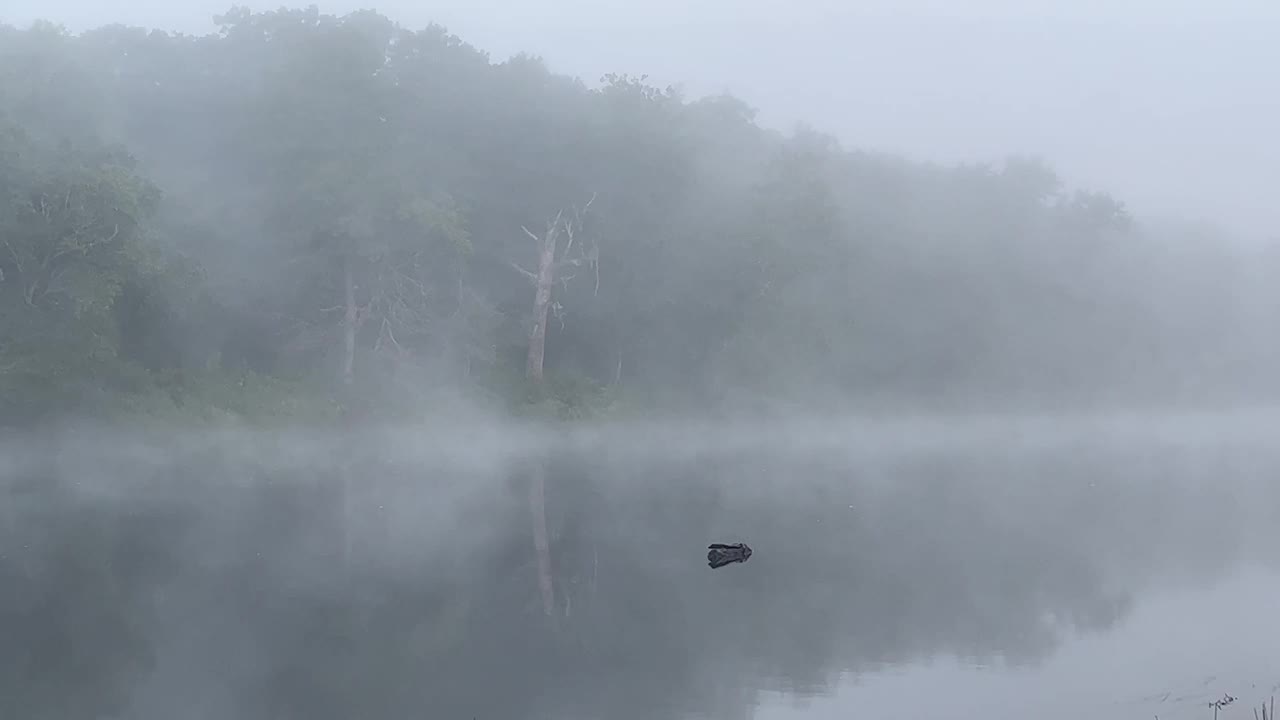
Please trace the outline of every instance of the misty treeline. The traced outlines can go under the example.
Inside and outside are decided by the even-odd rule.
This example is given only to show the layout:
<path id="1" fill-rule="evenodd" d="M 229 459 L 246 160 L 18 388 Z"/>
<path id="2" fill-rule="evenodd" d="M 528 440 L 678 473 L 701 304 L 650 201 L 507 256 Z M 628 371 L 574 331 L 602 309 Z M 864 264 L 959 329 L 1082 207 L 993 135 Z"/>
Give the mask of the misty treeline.
<path id="1" fill-rule="evenodd" d="M 1042 162 L 1016 157 L 992 166 L 939 167 L 845 148 L 814 130 L 780 134 L 755 125 L 751 108 L 730 96 L 691 100 L 633 77 L 608 75 L 596 88 L 549 71 L 539 59 L 521 56 L 499 63 L 436 26 L 412 32 L 371 11 L 334 18 L 312 9 L 259 13 L 234 8 L 203 38 L 114 26 L 73 36 L 51 25 L 0 29 L 0 294 L 0 389 L 9 419 L 87 408 L 320 417 L 337 409 L 417 412 L 446 387 L 505 402 L 546 400 L 562 415 L 582 414 L 622 398 L 638 406 L 737 406 L 784 401 L 863 407 L 881 401 L 1045 403 L 1167 399 L 1191 393 L 1257 391 L 1275 363 L 1265 260 L 1221 249 L 1193 232 L 1144 229 L 1108 194 L 1069 190 Z"/>

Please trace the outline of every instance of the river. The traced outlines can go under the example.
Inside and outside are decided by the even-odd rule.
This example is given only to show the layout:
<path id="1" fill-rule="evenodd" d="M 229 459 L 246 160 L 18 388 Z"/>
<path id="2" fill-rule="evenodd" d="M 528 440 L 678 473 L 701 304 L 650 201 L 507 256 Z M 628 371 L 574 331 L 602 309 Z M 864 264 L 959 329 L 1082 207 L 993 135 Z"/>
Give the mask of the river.
<path id="1" fill-rule="evenodd" d="M 399 428 L 339 437 L 313 433 L 128 433 L 81 429 L 4 444 L 0 624 L 0 716 L 252 720 L 260 718 L 741 718 L 810 720 L 863 715 L 879 718 L 1211 718 L 1213 701 L 1234 697 L 1218 716 L 1245 718 L 1280 689 L 1278 613 L 1280 440 L 1258 419 L 1197 418 L 1171 422 L 974 419 L 792 423 L 746 429 L 728 424 L 617 426 L 556 433 L 496 426 Z M 541 599 L 526 488 L 534 463 L 546 473 L 546 514 L 554 588 L 550 617 Z M 708 542 L 750 542 L 751 560 L 712 571 L 705 563 Z"/>

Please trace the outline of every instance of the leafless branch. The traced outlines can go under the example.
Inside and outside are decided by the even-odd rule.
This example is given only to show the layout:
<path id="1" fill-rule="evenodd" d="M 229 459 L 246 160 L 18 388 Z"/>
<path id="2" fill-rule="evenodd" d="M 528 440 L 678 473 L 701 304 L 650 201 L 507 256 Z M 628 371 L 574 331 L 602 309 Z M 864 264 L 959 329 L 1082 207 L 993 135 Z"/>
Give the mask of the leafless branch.
<path id="1" fill-rule="evenodd" d="M 58 292 L 57 285 L 68 270 L 67 265 L 52 272 L 47 280 L 44 284 L 44 288 L 40 294 L 42 298 L 48 295 L 52 292 L 56 294 Z"/>
<path id="2" fill-rule="evenodd" d="M 386 327 L 387 335 L 397 352 L 403 354 L 404 350 L 395 337 L 393 330 L 390 323 L 386 323 Z"/>
<path id="3" fill-rule="evenodd" d="M 465 300 L 464 299 L 465 288 L 462 276 L 458 276 L 457 289 L 455 305 L 453 312 L 449 315 L 449 320 L 454 320 L 460 316 L 462 312 Z"/>
<path id="4" fill-rule="evenodd" d="M 416 287 L 423 296 L 429 295 L 426 288 L 420 281 L 396 269 L 395 276 L 408 282 Z"/>
<path id="5" fill-rule="evenodd" d="M 553 301 L 551 305 L 551 310 L 554 317 L 559 323 L 562 331 L 565 329 L 565 315 L 563 311 L 563 305 L 557 301 Z"/>
<path id="6" fill-rule="evenodd" d="M 529 237 L 536 241 L 541 241 L 541 238 L 526 227 L 522 225 L 521 228 Z"/>
<path id="7" fill-rule="evenodd" d="M 14 249 L 8 239 L 5 239 L 4 244 L 8 249 L 14 260 L 16 268 L 20 274 L 25 272 L 22 262 L 18 254 Z"/>
<path id="8" fill-rule="evenodd" d="M 41 264 L 43 268 L 48 268 L 55 261 L 66 255 L 70 254 L 77 251 L 82 254 L 87 254 L 97 246 L 107 244 L 113 241 L 119 234 L 119 224 L 114 224 L 112 233 L 108 237 L 94 240 L 82 245 L 78 244 L 74 244 L 56 251 L 47 256 Z M 81 231 L 78 231 L 74 234 L 79 235 Z"/>
<path id="9" fill-rule="evenodd" d="M 563 254 L 568 255 L 572 250 L 575 239 L 574 228 L 573 224 L 566 222 L 564 228 L 565 232 L 568 237 L 568 242 Z"/>
<path id="10" fill-rule="evenodd" d="M 378 339 L 375 344 L 375 351 L 381 351 L 383 347 L 383 337 L 389 340 L 395 354 L 402 357 L 407 354 L 396 338 L 393 331 L 392 324 L 389 318 L 383 317 Z"/>
<path id="11" fill-rule="evenodd" d="M 514 262 L 509 262 L 510 266 L 531 282 L 536 285 L 537 281 L 537 275 Z"/>
<path id="12" fill-rule="evenodd" d="M 361 307 L 357 307 L 355 321 L 355 326 L 358 328 L 362 326 L 367 320 L 370 317 L 374 303 L 371 299 L 368 303 Z"/>
<path id="13" fill-rule="evenodd" d="M 582 264 L 582 258 L 564 258 L 554 264 L 555 272 L 558 273 L 565 268 L 576 267 L 580 267 Z"/>

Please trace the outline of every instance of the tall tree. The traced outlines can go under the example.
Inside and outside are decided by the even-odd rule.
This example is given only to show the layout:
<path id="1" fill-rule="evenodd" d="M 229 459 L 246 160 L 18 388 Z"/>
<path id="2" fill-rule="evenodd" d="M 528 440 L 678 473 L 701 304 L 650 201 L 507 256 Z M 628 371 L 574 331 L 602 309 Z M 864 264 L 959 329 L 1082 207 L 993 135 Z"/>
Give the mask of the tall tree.
<path id="1" fill-rule="evenodd" d="M 119 362 L 119 329 L 117 301 L 128 286 L 161 269 L 160 259 L 146 240 L 148 222 L 160 197 L 157 189 L 138 174 L 132 158 L 120 150 L 78 143 L 55 146 L 39 143 L 11 124 L 0 126 L 0 228 L 0 390 L 10 402 L 46 392 L 45 400 L 76 390 L 80 380 L 95 376 L 108 380 L 107 370 Z"/>
<path id="2" fill-rule="evenodd" d="M 294 276 L 299 350 L 336 335 L 337 376 L 345 386 L 354 383 L 363 337 L 371 350 L 386 351 L 402 359 L 444 339 L 433 334 L 433 324 L 455 310 L 461 300 L 455 288 L 470 241 L 461 212 L 421 166 L 425 151 L 404 129 L 411 124 L 388 64 L 394 31 L 381 17 L 361 12 L 338 20 L 309 12 L 240 17 L 227 33 L 244 44 L 247 33 L 268 50 L 283 44 L 262 88 L 256 121 L 246 128 L 253 155 L 244 161 L 259 172 L 257 178 L 277 200 L 270 212 L 271 223 L 296 243 L 284 272 Z"/>
<path id="3" fill-rule="evenodd" d="M 553 307 L 557 315 L 562 311 L 551 295 L 556 283 L 567 284 L 581 267 L 593 270 L 596 291 L 599 286 L 598 264 L 599 245 L 583 231 L 584 220 L 596 198 L 594 194 L 581 209 L 574 207 L 567 213 L 563 210 L 547 223 L 543 233 L 537 234 L 522 225 L 523 232 L 537 244 L 537 272 L 531 271 L 513 262 L 512 267 L 529 280 L 534 290 L 532 321 L 526 357 L 526 379 L 538 386 L 543 382 L 547 323 Z M 542 462 L 534 460 L 532 470 L 529 500 L 535 555 L 538 568 L 538 585 L 545 613 L 555 625 L 556 612 L 552 562 L 546 516 L 546 469 Z"/>
<path id="4" fill-rule="evenodd" d="M 584 220 L 596 198 L 594 194 L 582 209 L 571 208 L 567 216 L 563 210 L 550 220 L 540 235 L 522 226 L 523 232 L 537 244 L 537 271 L 531 271 L 513 262 L 512 266 L 533 285 L 532 321 L 526 358 L 526 377 L 535 384 L 543 381 L 548 314 L 552 310 L 558 315 L 563 308 L 552 297 L 555 284 L 567 284 L 582 267 L 594 272 L 594 292 L 599 291 L 599 245 L 583 231 Z"/>

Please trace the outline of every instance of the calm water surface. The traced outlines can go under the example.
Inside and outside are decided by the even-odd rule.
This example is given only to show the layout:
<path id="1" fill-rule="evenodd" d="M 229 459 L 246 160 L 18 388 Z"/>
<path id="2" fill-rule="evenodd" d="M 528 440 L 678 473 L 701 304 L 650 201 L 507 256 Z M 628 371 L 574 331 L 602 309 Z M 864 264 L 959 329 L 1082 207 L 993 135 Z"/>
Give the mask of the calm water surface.
<path id="1" fill-rule="evenodd" d="M 495 429 L 413 429 L 338 438 L 298 434 L 127 437 L 80 433 L 9 443 L 1 455 L 7 500 L 1 513 L 0 716 L 219 720 L 450 717 L 483 718 L 920 718 L 1210 718 L 1209 703 L 1227 693 L 1239 699 L 1219 716 L 1252 718 L 1252 707 L 1279 690 L 1280 440 L 1261 422 L 1201 419 L 1156 427 L 1144 423 L 940 422 L 886 426 L 791 425 L 748 432 L 727 428 L 634 427 L 553 437 Z M 529 486 L 535 469 L 544 473 L 554 606 L 545 613 L 532 538 Z M 738 540 L 756 549 L 750 562 L 711 571 L 704 562 L 707 543 Z"/>
<path id="2" fill-rule="evenodd" d="M 886 719 L 923 717 L 1002 718 L 1207 718 L 1214 716 L 1210 705 L 1228 694 L 1239 699 L 1220 710 L 1219 718 L 1253 718 L 1252 710 L 1280 692 L 1280 667 L 1274 645 L 1280 634 L 1275 598 L 1280 597 L 1280 576 L 1271 570 L 1252 567 L 1239 569 L 1228 578 L 1154 593 L 1138 602 L 1131 617 L 1107 632 L 1069 636 L 1045 661 L 1023 667 L 975 662 L 945 654 L 919 663 L 899 665 L 845 677 L 834 692 L 802 698 L 772 692 L 763 697 L 758 719 L 769 720 L 846 718 L 863 714 Z"/>

